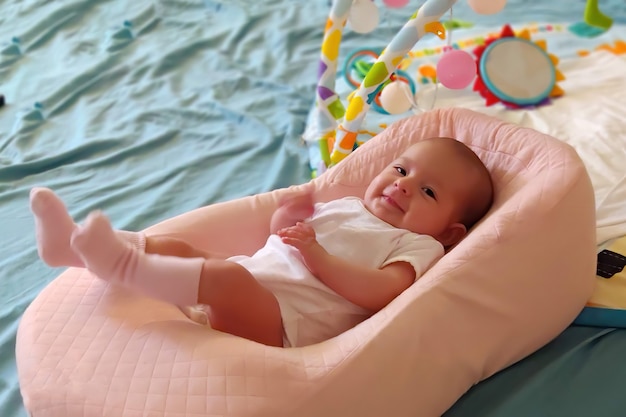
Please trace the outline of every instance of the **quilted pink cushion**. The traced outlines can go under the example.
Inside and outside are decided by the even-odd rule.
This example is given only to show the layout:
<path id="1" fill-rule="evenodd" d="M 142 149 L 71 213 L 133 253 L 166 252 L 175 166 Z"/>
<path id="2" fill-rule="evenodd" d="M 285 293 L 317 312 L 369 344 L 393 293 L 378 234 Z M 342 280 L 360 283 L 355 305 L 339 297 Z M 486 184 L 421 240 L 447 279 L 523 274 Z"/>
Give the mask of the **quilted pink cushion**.
<path id="1" fill-rule="evenodd" d="M 17 348 L 18 369 L 25 406 L 34 417 L 123 416 L 396 416 L 439 416 L 472 386 L 544 345 L 571 323 L 592 293 L 595 271 L 595 220 L 592 188 L 582 162 L 570 147 L 550 137 L 466 110 L 444 109 L 399 121 L 334 168 L 313 182 L 324 200 L 349 194 L 361 196 L 368 181 L 409 144 L 429 136 L 453 136 L 471 146 L 492 172 L 496 189 L 495 205 L 486 218 L 459 244 L 417 282 L 378 314 L 338 337 L 314 346 L 291 349 L 271 348 L 211 330 L 191 322 L 176 307 L 116 289 L 81 269 L 68 269 L 44 289 L 25 312 L 18 331 Z M 198 209 L 152 227 L 149 232 L 181 235 L 197 246 L 233 253 L 253 253 L 267 238 L 269 218 L 283 189 L 277 191 Z"/>

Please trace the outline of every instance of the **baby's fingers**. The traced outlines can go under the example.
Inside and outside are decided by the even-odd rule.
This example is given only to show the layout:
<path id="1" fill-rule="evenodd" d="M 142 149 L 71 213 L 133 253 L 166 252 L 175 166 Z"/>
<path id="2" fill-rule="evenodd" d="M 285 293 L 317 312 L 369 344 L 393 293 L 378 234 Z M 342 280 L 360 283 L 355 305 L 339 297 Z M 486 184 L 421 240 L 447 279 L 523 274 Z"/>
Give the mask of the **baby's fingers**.
<path id="1" fill-rule="evenodd" d="M 290 237 L 281 237 L 281 241 L 285 244 L 297 248 L 295 249 L 300 249 L 303 244 L 302 240 L 296 238 Z"/>
<path id="2" fill-rule="evenodd" d="M 303 236 L 315 237 L 315 232 L 313 228 L 310 224 L 301 222 L 299 222 L 295 225 L 295 229 L 299 231 L 299 232 L 303 234 Z"/>
<path id="3" fill-rule="evenodd" d="M 287 237 L 297 239 L 304 239 L 308 236 L 307 233 L 300 229 L 295 227 L 292 227 L 288 228 L 282 229 L 276 233 L 282 238 L 283 237 Z"/>

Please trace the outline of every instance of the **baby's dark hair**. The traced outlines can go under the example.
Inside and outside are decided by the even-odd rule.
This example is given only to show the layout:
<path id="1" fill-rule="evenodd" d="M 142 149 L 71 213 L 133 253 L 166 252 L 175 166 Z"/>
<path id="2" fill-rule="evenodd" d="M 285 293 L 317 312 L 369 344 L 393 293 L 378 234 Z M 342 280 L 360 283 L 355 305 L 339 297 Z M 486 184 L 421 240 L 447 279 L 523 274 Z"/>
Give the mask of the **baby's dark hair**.
<path id="1" fill-rule="evenodd" d="M 462 161 L 466 162 L 468 170 L 476 173 L 475 178 L 474 187 L 471 194 L 469 195 L 465 212 L 461 216 L 460 222 L 469 230 L 476 223 L 485 216 L 491 207 L 494 196 L 494 189 L 491 174 L 477 154 L 470 149 L 467 145 L 453 138 L 445 137 L 432 138 L 434 139 L 448 141 L 452 147 L 456 150 Z"/>

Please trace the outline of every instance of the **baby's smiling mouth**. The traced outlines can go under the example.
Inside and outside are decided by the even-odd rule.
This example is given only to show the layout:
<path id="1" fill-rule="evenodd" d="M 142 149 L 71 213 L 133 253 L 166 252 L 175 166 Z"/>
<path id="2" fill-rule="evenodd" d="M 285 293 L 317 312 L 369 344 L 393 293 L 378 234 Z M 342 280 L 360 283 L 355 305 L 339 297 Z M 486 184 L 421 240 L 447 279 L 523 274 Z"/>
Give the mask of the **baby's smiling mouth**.
<path id="1" fill-rule="evenodd" d="M 381 197 L 386 203 L 399 210 L 402 212 L 404 212 L 404 210 L 397 202 L 394 198 L 386 194 L 383 194 Z"/>

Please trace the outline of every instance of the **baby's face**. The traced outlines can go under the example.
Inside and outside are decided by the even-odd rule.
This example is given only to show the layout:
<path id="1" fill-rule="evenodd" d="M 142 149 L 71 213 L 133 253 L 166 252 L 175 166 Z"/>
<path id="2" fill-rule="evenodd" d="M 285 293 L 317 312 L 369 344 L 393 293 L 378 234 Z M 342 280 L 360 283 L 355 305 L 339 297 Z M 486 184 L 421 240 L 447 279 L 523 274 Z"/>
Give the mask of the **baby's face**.
<path id="1" fill-rule="evenodd" d="M 410 147 L 397 159 L 382 171 L 372 182 L 366 191 L 364 201 L 368 210 L 384 221 L 396 227 L 431 236 L 441 241 L 439 237 L 453 224 L 459 221 L 471 192 L 472 174 L 467 169 L 467 164 L 449 144 L 433 140 L 419 142 Z"/>

